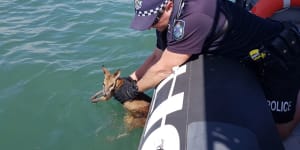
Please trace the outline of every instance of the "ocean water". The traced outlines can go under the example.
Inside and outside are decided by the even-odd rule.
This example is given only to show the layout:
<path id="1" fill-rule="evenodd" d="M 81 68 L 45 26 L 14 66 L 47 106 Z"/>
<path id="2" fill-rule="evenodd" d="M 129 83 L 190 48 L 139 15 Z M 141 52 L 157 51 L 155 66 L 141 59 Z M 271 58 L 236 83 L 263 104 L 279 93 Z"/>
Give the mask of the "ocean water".
<path id="1" fill-rule="evenodd" d="M 102 64 L 112 71 L 121 69 L 123 76 L 127 76 L 143 63 L 154 47 L 154 31 L 138 32 L 129 28 L 133 13 L 133 0 L 70 0 L 66 1 L 56 0 L 1 0 L 0 5 L 0 150 L 132 150 L 137 149 L 143 129 L 137 129 L 131 132 L 126 132 L 123 123 L 124 111 L 121 104 L 114 100 L 103 103 L 92 104 L 89 99 L 94 93 L 101 89 L 103 75 L 101 69 Z"/>

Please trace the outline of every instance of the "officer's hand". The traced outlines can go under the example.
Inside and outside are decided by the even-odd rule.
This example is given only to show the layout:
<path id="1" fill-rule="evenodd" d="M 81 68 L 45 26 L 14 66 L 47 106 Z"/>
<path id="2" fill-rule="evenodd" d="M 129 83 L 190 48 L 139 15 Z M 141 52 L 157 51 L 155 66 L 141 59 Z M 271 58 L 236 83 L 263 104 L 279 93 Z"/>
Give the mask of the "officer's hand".
<path id="1" fill-rule="evenodd" d="M 123 80 L 123 84 L 117 89 L 115 89 L 114 94 L 114 98 L 118 100 L 119 102 L 123 104 L 126 101 L 134 99 L 138 94 L 138 88 L 136 84 L 136 81 L 130 78 L 131 77 L 127 77 L 125 78 L 120 78 Z"/>

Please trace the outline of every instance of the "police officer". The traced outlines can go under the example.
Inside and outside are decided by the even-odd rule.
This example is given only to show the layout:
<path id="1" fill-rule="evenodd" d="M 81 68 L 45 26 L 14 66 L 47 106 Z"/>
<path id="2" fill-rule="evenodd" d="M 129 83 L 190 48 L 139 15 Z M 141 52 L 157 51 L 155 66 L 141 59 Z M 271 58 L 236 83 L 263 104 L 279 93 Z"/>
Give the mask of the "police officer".
<path id="1" fill-rule="evenodd" d="M 152 54 L 139 69 L 137 69 L 119 90 L 115 92 L 115 98 L 122 102 L 133 98 L 137 92 L 143 92 L 158 85 L 165 78 L 172 73 L 172 68 L 183 64 L 189 60 L 193 55 L 206 55 L 221 56 L 236 60 L 252 70 L 257 74 L 258 79 L 262 86 L 269 106 L 273 114 L 274 119 L 280 132 L 282 138 L 286 138 L 300 121 L 300 98 L 299 94 L 300 78 L 300 41 L 299 32 L 296 27 L 292 24 L 262 19 L 250 13 L 246 10 L 226 0 L 135 0 L 135 16 L 130 27 L 137 30 L 146 30 L 152 28 L 156 28 L 157 43 L 157 47 Z"/>

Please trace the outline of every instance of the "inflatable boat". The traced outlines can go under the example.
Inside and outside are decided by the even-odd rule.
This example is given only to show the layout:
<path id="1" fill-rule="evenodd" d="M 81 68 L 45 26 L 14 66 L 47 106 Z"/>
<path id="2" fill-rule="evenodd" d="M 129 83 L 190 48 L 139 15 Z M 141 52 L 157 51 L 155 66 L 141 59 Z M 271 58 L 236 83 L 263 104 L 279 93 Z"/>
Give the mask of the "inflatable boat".
<path id="1" fill-rule="evenodd" d="M 239 150 L 271 150 L 284 149 L 278 136 L 275 131 L 276 129 L 267 107 L 262 90 L 253 75 L 243 67 L 232 61 L 221 57 L 217 58 L 212 58 L 208 56 L 200 56 L 190 61 L 184 65 L 174 69 L 174 73 L 160 83 L 154 91 L 153 98 L 145 127 L 140 140 L 139 150 Z M 289 8 L 275 14 L 273 18 L 279 20 L 287 20 L 295 22 L 300 29 L 300 8 Z M 256 126 L 259 121 L 260 127 Z M 266 129 L 263 131 L 259 130 Z"/>
<path id="2" fill-rule="evenodd" d="M 148 117 L 141 139 L 139 149 L 142 150 L 199 150 L 222 149 L 254 150 L 261 149 L 262 142 L 271 147 L 265 147 L 262 149 L 269 149 L 276 150 L 276 147 L 280 147 L 280 140 L 276 134 L 274 124 L 270 113 L 266 104 L 263 93 L 253 74 L 237 63 L 221 57 L 217 58 L 213 58 L 208 56 L 200 56 L 182 66 L 174 69 L 174 73 L 162 82 L 159 85 L 155 90 Z M 252 130 L 258 130 L 263 128 L 268 129 L 262 132 Z M 261 134 L 261 139 L 257 139 L 257 133 Z"/>

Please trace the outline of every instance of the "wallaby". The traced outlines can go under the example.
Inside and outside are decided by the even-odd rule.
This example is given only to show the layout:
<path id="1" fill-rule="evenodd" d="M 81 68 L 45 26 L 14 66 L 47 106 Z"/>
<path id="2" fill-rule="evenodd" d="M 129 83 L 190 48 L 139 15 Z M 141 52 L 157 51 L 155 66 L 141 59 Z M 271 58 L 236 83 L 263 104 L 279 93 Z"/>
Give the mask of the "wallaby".
<path id="1" fill-rule="evenodd" d="M 136 128 L 143 127 L 146 121 L 149 109 L 151 99 L 152 98 L 147 95 L 141 92 L 140 92 L 137 97 L 131 100 L 126 101 L 123 103 L 123 107 L 124 107 L 126 111 L 126 115 L 124 116 L 124 120 L 126 128 L 130 130 L 134 128 Z M 113 74 L 111 74 L 108 70 L 108 69 L 103 66 L 102 65 L 102 70 L 104 74 L 103 87 L 103 89 L 98 92 L 93 96 L 91 98 L 91 102 L 96 103 L 100 101 L 106 101 L 110 99 L 114 95 L 114 91 L 120 87 L 123 83 L 123 79 L 119 78 L 122 71 L 118 70 Z"/>

